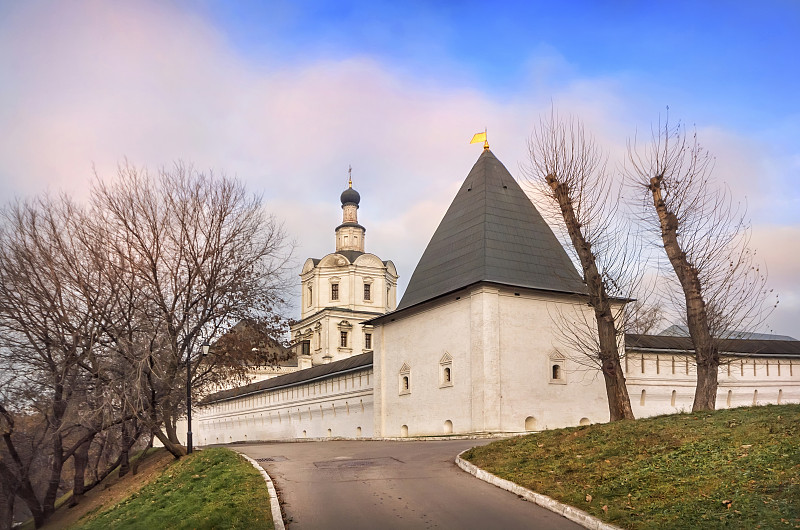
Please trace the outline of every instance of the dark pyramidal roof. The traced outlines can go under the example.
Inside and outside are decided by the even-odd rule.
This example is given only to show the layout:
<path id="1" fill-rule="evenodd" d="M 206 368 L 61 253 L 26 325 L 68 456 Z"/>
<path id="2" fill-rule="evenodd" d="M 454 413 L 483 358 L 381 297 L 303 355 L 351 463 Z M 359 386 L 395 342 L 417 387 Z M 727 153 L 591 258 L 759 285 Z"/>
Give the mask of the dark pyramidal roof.
<path id="1" fill-rule="evenodd" d="M 403 309 L 481 281 L 543 290 L 586 294 L 585 284 L 550 228 L 524 192 L 505 167 L 489 149 L 484 150 L 468 175 L 435 232 L 410 279 L 409 284 L 397 309 Z"/>

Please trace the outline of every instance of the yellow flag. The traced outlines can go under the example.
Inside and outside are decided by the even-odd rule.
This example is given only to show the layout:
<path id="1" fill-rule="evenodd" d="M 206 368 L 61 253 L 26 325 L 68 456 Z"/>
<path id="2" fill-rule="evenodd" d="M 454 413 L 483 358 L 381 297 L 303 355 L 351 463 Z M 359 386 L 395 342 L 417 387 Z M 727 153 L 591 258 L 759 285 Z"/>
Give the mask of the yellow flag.
<path id="1" fill-rule="evenodd" d="M 482 142 L 486 142 L 487 138 L 486 132 L 475 133 L 470 142 L 470 144 Z"/>

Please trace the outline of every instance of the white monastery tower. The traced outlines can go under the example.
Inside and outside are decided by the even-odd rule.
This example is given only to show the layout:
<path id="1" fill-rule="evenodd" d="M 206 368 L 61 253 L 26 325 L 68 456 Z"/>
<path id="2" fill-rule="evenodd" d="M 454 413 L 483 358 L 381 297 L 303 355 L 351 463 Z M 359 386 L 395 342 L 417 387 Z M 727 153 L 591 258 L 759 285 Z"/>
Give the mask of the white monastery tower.
<path id="1" fill-rule="evenodd" d="M 348 187 L 340 196 L 343 214 L 342 222 L 335 230 L 336 243 L 334 252 L 320 259 L 311 258 L 307 259 L 300 273 L 302 294 L 301 320 L 291 327 L 291 336 L 297 351 L 299 369 L 344 359 L 359 354 L 371 352 L 373 347 L 371 326 L 361 326 L 362 322 L 395 309 L 398 273 L 392 261 L 383 261 L 375 255 L 365 252 L 365 228 L 359 224 L 357 215 L 361 196 L 352 186 L 351 178 Z"/>

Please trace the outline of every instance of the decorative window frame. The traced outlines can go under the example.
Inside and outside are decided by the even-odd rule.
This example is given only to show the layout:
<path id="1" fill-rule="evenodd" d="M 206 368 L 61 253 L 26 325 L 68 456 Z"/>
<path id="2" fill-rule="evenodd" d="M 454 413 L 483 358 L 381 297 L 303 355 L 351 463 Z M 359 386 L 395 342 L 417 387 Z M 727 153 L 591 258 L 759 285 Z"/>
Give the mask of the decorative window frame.
<path id="1" fill-rule="evenodd" d="M 439 388 L 447 388 L 453 386 L 453 373 L 452 368 L 453 360 L 451 355 L 446 350 L 439 362 Z"/>
<path id="2" fill-rule="evenodd" d="M 347 320 L 343 320 L 338 323 L 338 328 L 340 332 L 340 338 L 339 338 L 337 351 L 342 352 L 352 352 L 353 336 L 352 331 L 353 327 L 351 323 Z M 341 333 L 346 331 L 347 335 L 347 340 L 348 346 L 341 346 Z"/>
<path id="3" fill-rule="evenodd" d="M 552 384 L 567 384 L 566 369 L 566 357 L 562 354 L 558 352 L 554 352 L 549 356 L 548 361 L 549 361 L 547 370 L 549 383 Z M 557 378 L 553 376 L 557 374 Z"/>
<path id="4" fill-rule="evenodd" d="M 341 278 L 337 276 L 329 277 L 329 285 L 330 285 L 328 293 L 329 293 L 329 301 L 334 302 L 340 302 L 342 299 L 342 292 L 340 288 L 341 286 Z M 337 293 L 337 298 L 334 299 L 333 296 L 334 285 L 336 285 Z"/>
<path id="5" fill-rule="evenodd" d="M 363 303 L 369 304 L 373 304 L 375 299 L 375 295 L 374 290 L 372 287 L 373 279 L 368 277 L 362 277 L 362 299 Z M 369 286 L 370 296 L 367 300 L 364 296 L 367 286 Z"/>
<path id="6" fill-rule="evenodd" d="M 398 376 L 398 387 L 399 395 L 409 395 L 411 392 L 411 368 L 407 363 L 403 363 L 400 369 Z"/>
<path id="7" fill-rule="evenodd" d="M 375 341 L 374 327 L 368 324 L 366 325 L 362 325 L 362 353 L 365 353 L 374 351 L 374 339 Z M 366 341 L 366 337 L 369 333 L 370 337 L 370 344 L 371 345 L 367 346 Z"/>

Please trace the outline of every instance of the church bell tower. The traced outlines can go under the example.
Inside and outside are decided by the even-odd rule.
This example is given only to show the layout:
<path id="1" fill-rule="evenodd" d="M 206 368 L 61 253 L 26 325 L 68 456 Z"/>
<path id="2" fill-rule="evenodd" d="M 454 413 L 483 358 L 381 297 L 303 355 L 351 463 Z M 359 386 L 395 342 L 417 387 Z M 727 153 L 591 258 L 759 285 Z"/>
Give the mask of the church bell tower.
<path id="1" fill-rule="evenodd" d="M 301 283 L 301 320 L 292 326 L 290 332 L 297 351 L 299 367 L 304 368 L 339 360 L 356 355 L 373 352 L 372 327 L 360 325 L 365 321 L 396 309 L 396 289 L 398 276 L 394 264 L 365 251 L 365 227 L 358 223 L 358 212 L 361 196 L 352 186 L 352 176 L 348 176 L 348 188 L 341 193 L 342 223 L 335 228 L 335 251 L 321 259 L 307 258 L 300 275 Z"/>

